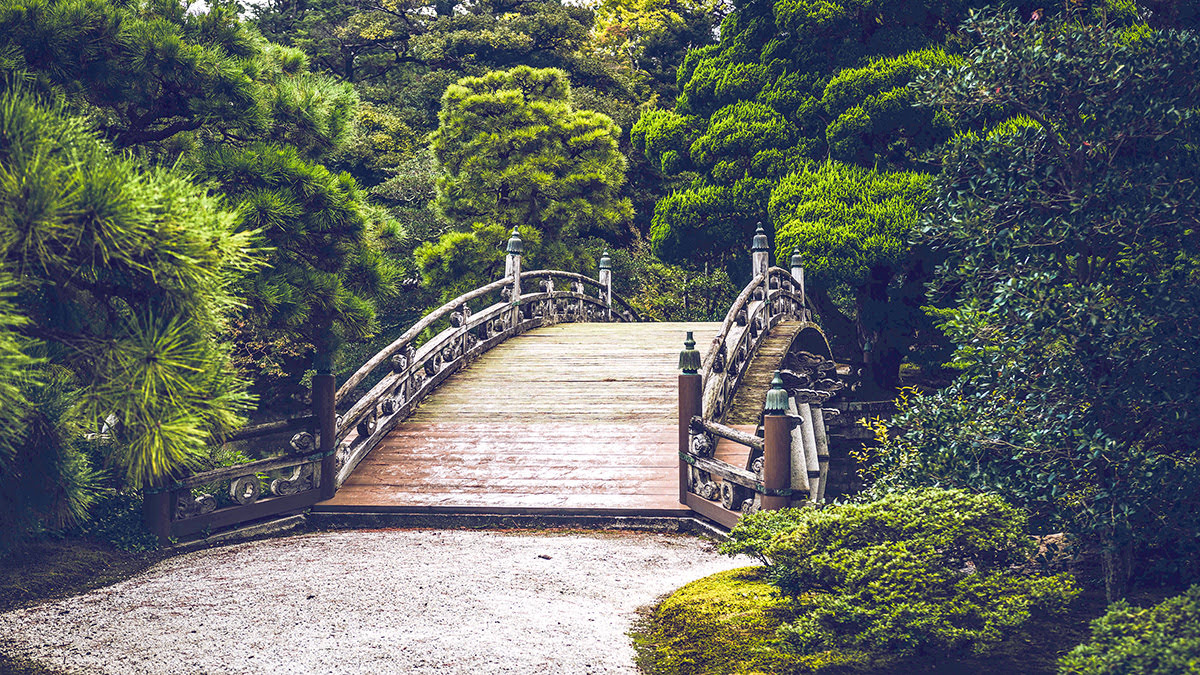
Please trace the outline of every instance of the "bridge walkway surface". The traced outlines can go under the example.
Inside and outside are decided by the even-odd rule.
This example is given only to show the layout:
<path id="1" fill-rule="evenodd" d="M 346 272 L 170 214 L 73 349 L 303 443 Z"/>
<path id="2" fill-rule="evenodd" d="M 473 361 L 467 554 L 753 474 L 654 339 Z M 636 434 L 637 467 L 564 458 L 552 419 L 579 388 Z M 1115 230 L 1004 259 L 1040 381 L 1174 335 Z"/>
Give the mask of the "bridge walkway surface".
<path id="1" fill-rule="evenodd" d="M 689 513 L 678 501 L 677 394 L 678 357 L 687 330 L 694 331 L 697 344 L 705 347 L 721 328 L 719 323 L 567 323 L 536 329 L 505 341 L 447 380 L 361 462 L 332 499 L 316 505 L 322 512 L 544 514 L 669 516 Z"/>

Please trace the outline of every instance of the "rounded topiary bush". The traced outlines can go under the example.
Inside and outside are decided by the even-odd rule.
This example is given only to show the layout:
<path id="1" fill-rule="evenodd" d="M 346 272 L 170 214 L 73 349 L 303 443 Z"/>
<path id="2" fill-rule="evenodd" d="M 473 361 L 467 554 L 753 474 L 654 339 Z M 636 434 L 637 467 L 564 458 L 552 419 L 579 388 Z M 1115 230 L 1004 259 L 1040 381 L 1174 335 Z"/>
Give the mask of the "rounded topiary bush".
<path id="1" fill-rule="evenodd" d="M 1136 608 L 1122 600 L 1113 604 L 1105 615 L 1092 623 L 1092 640 L 1075 648 L 1059 662 L 1059 675 L 1179 675 L 1200 673 L 1200 585 L 1195 585 L 1183 594 L 1169 599 L 1149 609 Z"/>
<path id="2" fill-rule="evenodd" d="M 776 629 L 785 649 L 798 658 L 797 672 L 889 667 L 905 661 L 935 662 L 989 654 L 1007 640 L 1016 639 L 1032 620 L 1062 613 L 1078 592 L 1070 575 L 1044 575 L 1021 568 L 1033 552 L 1024 514 L 997 497 L 950 490 L 931 489 L 893 494 L 873 502 L 752 515 L 744 518 L 721 549 L 728 553 L 751 553 L 768 561 L 767 575 L 792 601 L 793 618 Z"/>

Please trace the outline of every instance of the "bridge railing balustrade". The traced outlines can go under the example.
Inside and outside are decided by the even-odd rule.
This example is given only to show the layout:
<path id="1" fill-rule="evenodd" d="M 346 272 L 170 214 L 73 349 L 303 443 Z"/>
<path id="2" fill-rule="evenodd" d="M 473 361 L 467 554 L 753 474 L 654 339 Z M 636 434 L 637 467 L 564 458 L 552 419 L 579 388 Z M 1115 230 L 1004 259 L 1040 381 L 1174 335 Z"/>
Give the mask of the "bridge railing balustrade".
<path id="1" fill-rule="evenodd" d="M 752 249 L 752 278 L 735 300 L 703 358 L 694 350 L 691 335 L 680 359 L 680 502 L 730 528 L 744 512 L 785 507 L 792 503 L 812 503 L 821 501 L 828 453 L 818 405 L 815 418 L 807 399 L 801 400 L 784 389 L 778 374 L 768 394 L 760 429 L 763 436 L 752 435 L 723 423 L 747 372 L 750 362 L 769 332 L 782 321 L 812 321 L 804 294 L 804 274 L 797 254 L 792 257 L 792 270 L 768 266 L 766 236 L 760 225 Z M 737 467 L 713 456 L 721 439 L 748 448 L 746 467 Z M 822 402 L 827 392 L 808 392 Z"/>

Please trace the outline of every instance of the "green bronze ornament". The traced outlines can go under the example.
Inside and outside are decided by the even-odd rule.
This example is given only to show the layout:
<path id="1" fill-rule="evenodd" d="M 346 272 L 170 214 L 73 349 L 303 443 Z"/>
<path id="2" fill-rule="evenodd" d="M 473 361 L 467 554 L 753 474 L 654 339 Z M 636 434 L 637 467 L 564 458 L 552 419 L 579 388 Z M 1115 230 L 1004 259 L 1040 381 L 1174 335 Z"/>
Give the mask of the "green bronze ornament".
<path id="1" fill-rule="evenodd" d="M 700 368 L 701 364 L 701 355 L 695 348 L 695 342 L 692 331 L 688 331 L 685 343 L 685 349 L 680 353 L 679 362 L 679 368 L 686 374 L 696 374 Z"/>

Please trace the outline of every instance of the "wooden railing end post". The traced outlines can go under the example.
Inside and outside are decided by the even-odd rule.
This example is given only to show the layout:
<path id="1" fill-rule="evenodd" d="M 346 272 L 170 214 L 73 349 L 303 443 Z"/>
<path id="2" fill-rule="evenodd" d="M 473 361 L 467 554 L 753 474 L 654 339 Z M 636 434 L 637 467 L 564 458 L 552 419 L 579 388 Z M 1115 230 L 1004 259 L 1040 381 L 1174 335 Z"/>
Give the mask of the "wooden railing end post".
<path id="1" fill-rule="evenodd" d="M 679 460 L 679 502 L 686 505 L 690 484 L 690 466 L 683 457 L 689 451 L 690 439 L 690 424 L 693 417 L 702 415 L 702 378 L 699 372 L 701 365 L 701 355 L 695 348 L 695 342 L 692 331 L 688 331 L 684 346 L 679 357 L 679 367 L 681 372 L 678 378 L 678 450 L 680 454 Z"/>
<path id="2" fill-rule="evenodd" d="M 598 281 L 603 285 L 604 301 L 606 306 L 605 315 L 605 321 L 612 321 L 612 268 L 611 259 L 607 250 L 605 250 L 602 255 L 599 261 Z"/>
<path id="3" fill-rule="evenodd" d="M 171 509 L 172 493 L 170 488 L 164 483 L 145 489 L 143 505 L 143 515 L 145 524 L 150 532 L 158 538 L 160 545 L 164 546 L 168 545 L 171 533 L 172 514 Z"/>
<path id="4" fill-rule="evenodd" d="M 331 499 L 336 492 L 337 467 L 336 460 L 336 413 L 335 404 L 336 388 L 330 355 L 320 354 L 316 360 L 317 371 L 312 380 L 312 399 L 313 415 L 316 420 L 319 442 L 318 450 L 322 457 L 319 482 L 321 500 Z"/>
<path id="5" fill-rule="evenodd" d="M 515 225 L 506 246 L 506 277 L 512 278 L 511 295 L 511 301 L 513 308 L 512 321 L 514 327 L 521 323 L 520 306 L 521 286 L 520 282 L 521 272 L 521 259 L 523 251 L 523 243 L 518 229 Z"/>
<path id="6" fill-rule="evenodd" d="M 792 420 L 788 416 L 788 394 L 784 388 L 780 373 L 776 371 L 766 398 L 764 409 L 763 484 L 768 491 L 781 491 L 790 487 L 791 478 L 790 463 L 791 429 Z M 788 497 L 777 494 L 764 494 L 761 498 L 761 509 L 766 510 L 774 510 L 786 507 L 789 503 Z"/>
<path id="7" fill-rule="evenodd" d="M 757 224 L 756 231 L 752 241 L 752 278 L 757 276 L 766 272 L 769 266 L 769 242 L 761 222 Z"/>

